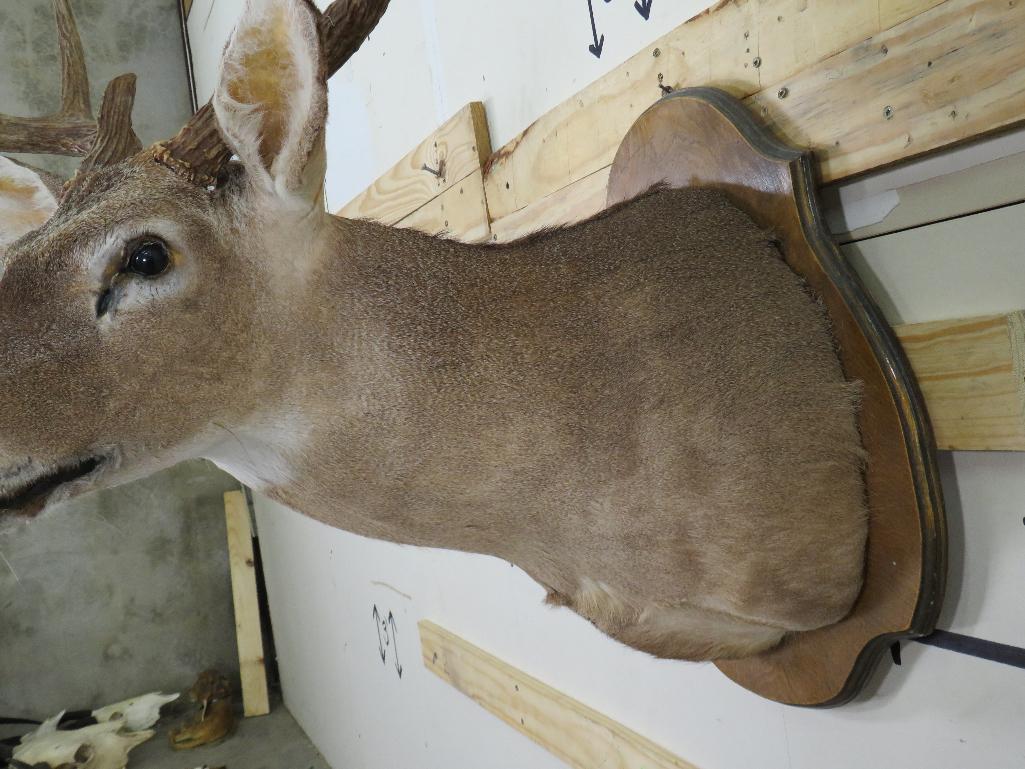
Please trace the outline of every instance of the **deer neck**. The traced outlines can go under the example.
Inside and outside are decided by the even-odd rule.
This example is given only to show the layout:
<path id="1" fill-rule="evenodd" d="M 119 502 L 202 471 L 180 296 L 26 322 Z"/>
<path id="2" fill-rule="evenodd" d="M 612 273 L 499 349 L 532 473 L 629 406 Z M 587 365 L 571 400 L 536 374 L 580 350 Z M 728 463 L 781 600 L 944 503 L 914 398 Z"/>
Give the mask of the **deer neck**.
<path id="1" fill-rule="evenodd" d="M 374 224 L 331 217 L 319 229 L 312 245 L 311 267 L 275 293 L 276 312 L 259 312 L 266 322 L 259 366 L 262 405 L 242 423 L 223 436 L 210 458 L 249 485 L 310 516 L 355 533 L 404 543 L 490 552 L 500 551 L 501 526 L 481 524 L 483 490 L 467 486 L 457 467 L 448 467 L 423 453 L 431 441 L 423 432 L 436 429 L 436 416 L 427 411 L 450 408 L 441 392 L 447 380 L 431 352 L 452 342 L 447 336 L 461 320 L 438 315 L 447 311 L 434 294 L 449 282 L 440 267 L 447 263 L 446 252 L 475 248 Z"/>

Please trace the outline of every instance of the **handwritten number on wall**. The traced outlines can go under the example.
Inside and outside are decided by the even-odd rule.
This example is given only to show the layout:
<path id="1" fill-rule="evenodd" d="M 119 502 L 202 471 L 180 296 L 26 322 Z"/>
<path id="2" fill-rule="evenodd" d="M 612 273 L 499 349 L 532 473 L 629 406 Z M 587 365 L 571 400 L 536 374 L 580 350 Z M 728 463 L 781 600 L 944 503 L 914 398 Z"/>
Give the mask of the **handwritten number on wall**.
<path id="1" fill-rule="evenodd" d="M 605 40 L 605 34 L 599 35 L 593 7 L 593 0 L 587 0 L 593 42 L 588 46 L 588 50 L 597 58 L 601 57 L 602 52 Z M 651 11 L 654 0 L 635 0 L 634 4 L 634 8 L 644 20 L 649 20 Z M 605 4 L 609 4 L 613 0 L 604 0 Z"/>
<path id="2" fill-rule="evenodd" d="M 387 664 L 387 655 L 390 647 L 394 661 L 394 665 L 399 678 L 402 677 L 403 668 L 399 659 L 397 641 L 397 625 L 393 613 L 389 611 L 387 617 L 383 617 L 375 603 L 373 607 L 373 616 L 379 643 L 379 653 L 383 664 Z"/>

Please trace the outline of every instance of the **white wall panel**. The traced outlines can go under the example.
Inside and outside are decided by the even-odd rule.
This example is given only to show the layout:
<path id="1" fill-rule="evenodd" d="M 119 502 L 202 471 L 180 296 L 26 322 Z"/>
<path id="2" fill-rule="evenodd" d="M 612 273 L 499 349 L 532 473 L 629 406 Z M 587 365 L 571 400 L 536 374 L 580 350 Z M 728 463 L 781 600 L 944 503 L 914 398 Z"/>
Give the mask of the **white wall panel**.
<path id="1" fill-rule="evenodd" d="M 635 729 L 704 769 L 889 769 L 1022 766 L 1025 762 L 1019 714 L 1025 711 L 1025 672 L 916 644 L 905 647 L 902 667 L 884 663 L 866 698 L 842 708 L 824 711 L 783 708 L 746 693 L 708 665 L 658 661 L 619 646 L 567 611 L 542 607 L 543 591 L 519 570 L 493 558 L 383 544 L 338 531 L 259 499 L 258 520 L 287 705 L 337 769 L 560 767 L 560 762 L 431 675 L 420 665 L 416 621 L 427 617 L 526 671 Z M 495 147 L 503 144 L 540 115 L 711 2 L 655 0 L 651 22 L 640 21 L 629 0 L 594 0 L 597 22 L 607 37 L 601 61 L 586 51 L 591 37 L 586 0 L 395 0 L 375 35 L 332 82 L 329 133 L 329 204 L 335 209 L 371 182 L 454 111 L 471 99 L 486 102 Z M 894 322 L 912 322 L 1025 308 L 1025 282 L 1020 278 L 1025 226 L 1019 206 L 857 243 L 845 250 Z M 1011 644 L 1025 644 L 1019 587 L 1024 577 L 1025 456 L 1015 454 L 948 454 L 941 457 L 952 532 L 951 589 L 942 627 Z M 209 95 L 219 52 L 241 0 L 197 0 L 189 21 L 200 99 Z M 846 196 L 855 201 L 962 167 L 963 153 L 945 165 L 930 165 L 915 176 L 860 182 Z M 382 663 L 373 609 L 395 617 L 402 676 L 397 675 L 390 646 Z M 944 199 L 944 210 L 973 211 L 973 198 L 967 192 L 957 204 Z M 959 194 L 947 183 L 943 195 Z"/>

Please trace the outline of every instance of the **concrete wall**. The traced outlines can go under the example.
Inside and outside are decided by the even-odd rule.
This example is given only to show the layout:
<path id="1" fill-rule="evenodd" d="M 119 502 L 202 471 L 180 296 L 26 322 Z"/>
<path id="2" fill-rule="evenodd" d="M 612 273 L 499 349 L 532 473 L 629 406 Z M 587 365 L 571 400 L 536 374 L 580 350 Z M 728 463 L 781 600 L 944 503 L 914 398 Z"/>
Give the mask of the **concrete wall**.
<path id="1" fill-rule="evenodd" d="M 31 525 L 0 536 L 0 714 L 48 715 L 62 708 L 92 706 L 148 690 L 185 688 L 200 669 L 215 665 L 229 672 L 237 666 L 221 494 L 238 484 L 206 462 L 195 462 L 164 472 L 147 481 L 73 501 Z M 174 133 L 191 112 L 176 0 L 73 0 L 90 74 L 94 112 L 108 79 L 131 70 L 139 75 L 139 91 L 134 112 L 135 129 L 145 143 Z M 55 28 L 49 0 L 0 2 L 0 112 L 25 116 L 49 112 L 59 104 L 59 77 Z M 75 159 L 32 158 L 67 177 L 75 169 Z"/>
<path id="2" fill-rule="evenodd" d="M 521 571 L 493 558 L 374 542 L 329 528 L 270 502 L 258 501 L 257 514 L 287 705 L 337 769 L 465 767 L 555 769 L 563 764 L 422 668 L 416 622 L 426 617 L 660 743 L 702 769 L 815 769 L 1011 767 L 1023 761 L 1020 716 L 1025 709 L 1025 672 L 915 643 L 905 645 L 901 667 L 884 662 L 861 700 L 835 710 L 788 709 L 739 689 L 711 666 L 656 660 L 618 645 L 567 611 L 543 607 L 543 590 Z M 553 105 L 707 3 L 654 2 L 651 23 L 641 25 L 628 0 L 593 3 L 608 39 L 601 62 L 587 52 L 591 32 L 585 3 L 541 0 L 394 0 L 380 28 L 332 83 L 328 184 L 332 208 L 367 185 L 467 99 L 485 101 L 497 147 Z M 1025 284 L 1021 279 L 1024 205 L 848 245 L 846 252 L 875 287 L 892 321 L 938 319 L 1025 307 Z M 1025 579 L 1021 498 L 1025 490 L 1025 454 L 942 453 L 941 462 L 952 541 L 950 587 L 940 627 L 1020 647 L 1025 639 L 1019 587 Z M 832 198 L 864 203 L 836 218 L 852 230 L 906 209 L 906 185 L 916 184 L 926 211 L 952 205 L 958 215 L 978 211 L 976 195 L 948 178 L 964 154 L 948 153 L 940 162 L 861 179 Z M 216 79 L 216 58 L 240 6 L 239 0 L 196 0 L 190 23 L 203 99 Z M 382 664 L 374 608 L 397 619 L 394 643 Z M 943 201 L 920 187 L 943 189 Z"/>
<path id="3" fill-rule="evenodd" d="M 239 484 L 207 462 L 188 462 L 138 483 L 81 497 L 0 539 L 0 618 L 0 714 L 47 715 L 64 708 L 92 707 L 150 690 L 178 691 L 188 687 L 199 671 L 213 666 L 228 672 L 238 669 L 224 523 L 223 492 Z"/>
<path id="4" fill-rule="evenodd" d="M 144 146 L 174 134 L 191 112 L 177 0 L 71 0 L 81 38 L 90 81 L 90 95 L 94 116 L 98 111 L 106 84 L 121 73 L 134 72 L 138 76 L 133 125 Z M 56 29 L 50 0 L 6 0 L 0 4 L 0 112 L 21 116 L 37 116 L 51 113 L 60 106 L 60 73 Z M 68 178 L 78 165 L 73 157 L 14 155 Z"/>

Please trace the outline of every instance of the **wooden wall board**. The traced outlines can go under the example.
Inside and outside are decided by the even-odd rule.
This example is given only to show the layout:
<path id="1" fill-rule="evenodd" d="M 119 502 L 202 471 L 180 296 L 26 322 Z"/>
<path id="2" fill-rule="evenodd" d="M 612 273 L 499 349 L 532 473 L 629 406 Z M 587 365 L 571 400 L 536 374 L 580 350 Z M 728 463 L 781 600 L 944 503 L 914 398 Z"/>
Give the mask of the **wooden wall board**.
<path id="1" fill-rule="evenodd" d="M 399 221 L 396 226 L 415 229 L 434 235 L 439 235 L 466 242 L 481 243 L 491 239 L 491 229 L 481 170 L 477 170 Z"/>
<path id="2" fill-rule="evenodd" d="M 742 99 L 769 87 L 775 99 L 779 83 L 845 49 L 859 50 L 863 41 L 936 5 L 938 0 L 901 0 L 839 3 L 828 0 L 733 0 L 721 3 L 674 30 L 539 119 L 494 154 L 487 164 L 485 182 L 493 218 L 501 218 L 609 165 L 623 137 L 636 118 L 662 95 L 659 83 L 677 89 L 686 86 L 715 85 Z"/>
<path id="3" fill-rule="evenodd" d="M 597 769 L 601 767 L 621 769 L 695 769 L 694 765 L 674 755 L 632 730 L 502 661 L 434 623 L 424 620 L 419 623 L 423 661 L 426 668 L 489 711 L 576 769 Z"/>
<path id="4" fill-rule="evenodd" d="M 950 0 L 793 76 L 778 81 L 747 100 L 749 105 L 779 136 L 791 144 L 814 150 L 824 182 L 840 179 L 1013 125 L 1025 119 L 1025 4 L 1003 0 Z M 780 88 L 786 88 L 786 98 L 779 98 Z"/>
<path id="5" fill-rule="evenodd" d="M 609 175 L 611 167 L 606 167 L 570 185 L 503 217 L 492 221 L 491 226 L 494 242 L 508 242 L 545 228 L 562 226 L 580 221 L 604 209 Z"/>
<path id="6" fill-rule="evenodd" d="M 247 717 L 265 715 L 270 712 L 259 606 L 257 591 L 252 528 L 248 505 L 243 491 L 229 491 L 224 494 L 230 568 L 241 679 L 244 713 Z"/>
<path id="7" fill-rule="evenodd" d="M 483 162 L 491 153 L 490 140 L 484 108 L 480 102 L 471 102 L 454 115 L 362 193 L 340 209 L 336 214 L 349 218 L 371 219 L 392 226 L 483 167 Z"/>
<path id="8" fill-rule="evenodd" d="M 1012 314 L 897 326 L 895 330 L 906 352 L 926 401 L 938 448 L 965 450 L 1025 450 L 1025 313 L 1017 312 Z"/>

